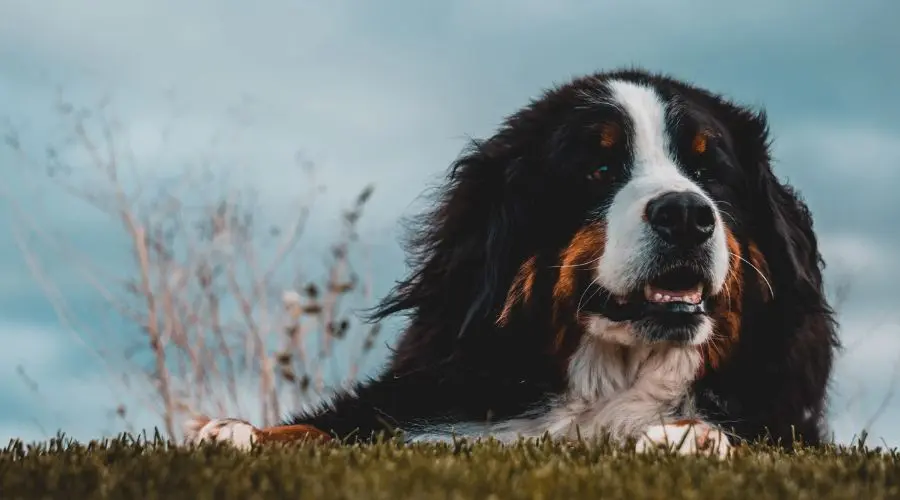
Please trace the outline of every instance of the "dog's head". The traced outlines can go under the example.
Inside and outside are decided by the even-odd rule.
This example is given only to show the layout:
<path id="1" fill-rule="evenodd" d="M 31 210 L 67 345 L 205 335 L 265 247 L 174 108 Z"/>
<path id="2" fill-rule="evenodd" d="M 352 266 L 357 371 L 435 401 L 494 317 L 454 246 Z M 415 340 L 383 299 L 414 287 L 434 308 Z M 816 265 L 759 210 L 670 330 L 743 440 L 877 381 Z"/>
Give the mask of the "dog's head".
<path id="1" fill-rule="evenodd" d="M 490 331 L 543 329 L 550 322 L 556 347 L 572 337 L 572 330 L 624 344 L 667 342 L 713 346 L 711 357 L 740 333 L 741 309 L 749 294 L 760 304 L 788 294 L 794 302 L 803 297 L 817 300 L 821 287 L 818 253 L 809 215 L 803 203 L 774 177 L 769 167 L 768 134 L 765 117 L 708 92 L 668 77 L 629 70 L 587 76 L 553 89 L 507 119 L 494 136 L 476 143 L 456 162 L 434 208 L 416 222 L 411 249 L 413 273 L 379 306 L 376 317 L 409 309 L 420 331 L 451 328 L 460 336 Z"/>

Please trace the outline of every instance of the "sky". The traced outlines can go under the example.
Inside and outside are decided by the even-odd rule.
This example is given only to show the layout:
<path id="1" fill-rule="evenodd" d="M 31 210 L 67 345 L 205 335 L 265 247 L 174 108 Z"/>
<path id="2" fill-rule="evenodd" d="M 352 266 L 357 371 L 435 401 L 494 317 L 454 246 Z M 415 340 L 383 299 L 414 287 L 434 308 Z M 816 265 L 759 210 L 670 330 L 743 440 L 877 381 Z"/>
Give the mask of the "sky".
<path id="1" fill-rule="evenodd" d="M 900 196 L 900 95 L 895 90 L 900 77 L 899 3 L 887 0 L 765 0 L 745 2 L 642 0 L 614 1 L 461 0 L 454 2 L 288 2 L 133 0 L 0 0 L 0 129 L 14 130 L 22 149 L 38 157 L 67 130 L 53 105 L 59 92 L 75 103 L 92 104 L 109 95 L 141 175 L 161 183 L 204 154 L 214 154 L 213 168 L 235 184 L 255 188 L 268 215 L 288 217 L 306 186 L 293 178 L 297 153 L 315 164 L 317 179 L 328 188 L 318 199 L 306 239 L 309 259 L 321 259 L 321 243 L 334 231 L 336 213 L 370 182 L 376 190 L 359 229 L 367 246 L 373 297 L 382 296 L 405 271 L 399 219 L 423 209 L 422 194 L 439 180 L 469 138 L 487 136 L 508 115 L 551 86 L 586 73 L 629 65 L 667 72 L 769 112 L 777 174 L 797 186 L 811 207 L 826 263 L 827 286 L 834 296 L 846 285 L 839 309 L 842 339 L 847 346 L 836 366 L 829 423 L 838 442 L 848 442 L 869 424 L 870 441 L 900 446 L 900 397 L 890 398 L 900 362 L 900 316 L 895 283 L 900 279 Z M 60 430 L 80 440 L 121 431 L 108 414 L 118 401 L 139 399 L 133 390 L 116 386 L 95 350 L 119 340 L 102 305 L 70 260 L 38 245 L 44 275 L 81 319 L 77 326 L 61 322 L 13 236 L 23 221 L 63 236 L 108 271 L 128 272 L 130 261 L 120 234 L 108 218 L 69 196 L 7 148 L 0 151 L 0 417 L 0 441 L 45 439 Z M 158 425 L 151 413 L 136 414 L 138 426 Z M 61 153 L 71 162 L 86 161 L 85 155 L 65 149 Z M 108 331 L 86 343 L 83 330 Z"/>

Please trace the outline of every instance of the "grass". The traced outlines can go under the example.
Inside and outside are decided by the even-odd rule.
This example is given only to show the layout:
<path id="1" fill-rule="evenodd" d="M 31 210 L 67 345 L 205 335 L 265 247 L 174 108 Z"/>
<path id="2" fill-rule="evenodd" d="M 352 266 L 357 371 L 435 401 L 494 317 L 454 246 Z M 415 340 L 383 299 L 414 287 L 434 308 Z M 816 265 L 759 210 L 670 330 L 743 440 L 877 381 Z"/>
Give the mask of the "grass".
<path id="1" fill-rule="evenodd" d="M 159 439 L 135 439 L 124 434 L 117 439 L 80 444 L 61 436 L 47 442 L 28 445 L 16 440 L 0 451 L 0 495 L 4 500 L 47 498 L 199 499 L 314 498 L 379 499 L 586 498 L 732 499 L 736 498 L 855 499 L 900 498 L 900 451 L 866 448 L 862 446 L 798 449 L 793 454 L 759 446 L 741 448 L 726 462 L 706 457 L 680 457 L 663 452 L 641 455 L 605 444 L 561 444 L 543 441 L 503 446 L 493 442 L 434 445 L 404 445 L 392 440 L 364 446 L 326 444 L 271 445 L 243 452 L 221 445 L 174 447 Z"/>

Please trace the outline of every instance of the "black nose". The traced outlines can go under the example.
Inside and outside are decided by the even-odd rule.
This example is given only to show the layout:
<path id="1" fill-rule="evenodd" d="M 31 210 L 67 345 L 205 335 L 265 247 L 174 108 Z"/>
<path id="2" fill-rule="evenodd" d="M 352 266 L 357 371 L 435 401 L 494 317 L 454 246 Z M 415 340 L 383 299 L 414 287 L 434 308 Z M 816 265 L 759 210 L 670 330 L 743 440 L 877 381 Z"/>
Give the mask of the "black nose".
<path id="1" fill-rule="evenodd" d="M 646 217 L 653 230 L 666 242 L 679 247 L 689 248 L 697 246 L 707 241 L 713 233 L 715 225 L 715 218 L 712 205 L 703 197 L 698 194 L 690 192 L 668 192 L 649 201 L 646 207 Z"/>

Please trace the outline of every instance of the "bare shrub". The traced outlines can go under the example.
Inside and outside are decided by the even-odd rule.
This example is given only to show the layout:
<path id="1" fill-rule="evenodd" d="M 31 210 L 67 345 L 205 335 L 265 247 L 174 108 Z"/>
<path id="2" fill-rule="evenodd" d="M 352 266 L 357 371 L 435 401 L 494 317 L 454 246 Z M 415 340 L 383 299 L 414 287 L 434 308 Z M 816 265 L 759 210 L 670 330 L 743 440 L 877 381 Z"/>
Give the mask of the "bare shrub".
<path id="1" fill-rule="evenodd" d="M 109 110 L 109 101 L 81 109 L 60 98 L 55 107 L 67 133 L 63 142 L 47 147 L 43 155 L 36 155 L 23 145 L 14 127 L 5 132 L 4 141 L 22 169 L 42 175 L 57 189 L 105 215 L 132 257 L 130 267 L 119 274 L 65 237 L 48 230 L 5 191 L 14 213 L 14 235 L 26 262 L 63 324 L 81 338 L 130 393 L 145 391 L 143 400 L 158 416 L 169 439 L 180 438 L 179 419 L 191 413 L 243 416 L 255 404 L 263 425 L 273 425 L 288 410 L 310 402 L 337 384 L 354 378 L 365 355 L 371 350 L 379 328 L 360 325 L 353 316 L 351 307 L 367 300 L 368 281 L 353 266 L 354 252 L 361 244 L 356 228 L 373 190 L 367 186 L 340 216 L 340 228 L 324 264 L 318 269 L 312 247 L 299 245 L 320 186 L 316 185 L 313 164 L 298 156 L 298 178 L 284 180 L 299 186 L 299 206 L 285 225 L 268 222 L 252 189 L 229 189 L 210 161 L 201 161 L 165 178 L 138 167 L 124 127 Z M 55 250 L 124 324 L 111 333 L 98 330 L 96 322 L 80 320 L 67 304 L 67 298 L 47 272 L 34 247 Z M 120 403 L 112 410 L 121 421 L 128 422 L 131 409 Z M 337 344 L 356 338 L 337 358 Z M 124 349 L 109 351 L 109 344 L 124 344 Z"/>

